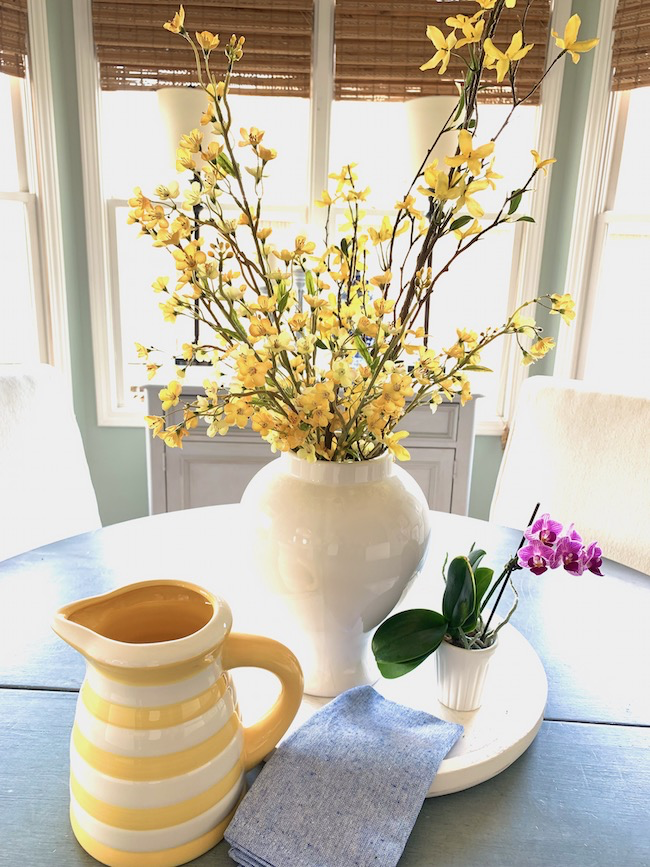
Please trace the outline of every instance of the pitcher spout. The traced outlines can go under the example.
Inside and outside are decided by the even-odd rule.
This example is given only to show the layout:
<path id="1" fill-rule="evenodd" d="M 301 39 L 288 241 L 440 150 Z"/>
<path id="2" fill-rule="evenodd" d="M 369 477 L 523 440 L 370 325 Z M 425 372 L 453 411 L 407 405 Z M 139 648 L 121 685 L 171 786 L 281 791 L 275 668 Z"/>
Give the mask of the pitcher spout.
<path id="1" fill-rule="evenodd" d="M 232 620 L 230 609 L 226 602 L 198 586 L 184 581 L 156 580 L 132 584 L 104 594 L 76 601 L 60 608 L 54 616 L 52 627 L 56 634 L 91 662 L 99 665 L 129 669 L 172 666 L 208 655 L 221 644 L 230 631 Z"/>

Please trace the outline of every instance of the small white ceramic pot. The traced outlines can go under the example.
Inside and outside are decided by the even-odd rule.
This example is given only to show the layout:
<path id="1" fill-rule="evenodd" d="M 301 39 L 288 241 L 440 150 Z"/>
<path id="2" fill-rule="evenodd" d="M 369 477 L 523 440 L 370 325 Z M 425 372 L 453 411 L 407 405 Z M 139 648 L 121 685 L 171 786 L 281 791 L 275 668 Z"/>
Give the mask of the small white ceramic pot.
<path id="1" fill-rule="evenodd" d="M 493 645 L 484 649 L 468 649 L 457 647 L 446 641 L 442 642 L 435 654 L 436 661 L 438 698 L 441 703 L 453 710 L 460 711 L 470 711 L 478 709 L 481 705 L 484 686 L 487 677 L 490 660 L 498 648 L 498 638 Z"/>

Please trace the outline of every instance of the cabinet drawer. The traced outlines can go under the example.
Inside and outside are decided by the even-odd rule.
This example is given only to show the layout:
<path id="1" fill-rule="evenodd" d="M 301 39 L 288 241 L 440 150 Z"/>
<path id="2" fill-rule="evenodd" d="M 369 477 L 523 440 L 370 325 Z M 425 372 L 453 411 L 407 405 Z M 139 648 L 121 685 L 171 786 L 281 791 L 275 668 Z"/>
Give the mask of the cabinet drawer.
<path id="1" fill-rule="evenodd" d="M 429 440 L 455 442 L 457 440 L 459 404 L 446 403 L 439 406 L 436 412 L 432 413 L 428 406 L 421 406 L 412 411 L 403 419 L 397 428 L 406 430 L 413 436 Z"/>

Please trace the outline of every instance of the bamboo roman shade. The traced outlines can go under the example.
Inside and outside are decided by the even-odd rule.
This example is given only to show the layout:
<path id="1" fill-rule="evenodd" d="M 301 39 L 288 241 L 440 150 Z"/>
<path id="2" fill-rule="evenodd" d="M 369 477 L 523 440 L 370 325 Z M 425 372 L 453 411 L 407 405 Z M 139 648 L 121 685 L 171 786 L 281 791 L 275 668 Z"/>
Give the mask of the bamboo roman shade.
<path id="1" fill-rule="evenodd" d="M 613 89 L 618 91 L 650 86 L 650 0 L 619 0 L 616 13 L 614 27 L 615 33 L 612 58 L 613 68 Z"/>
<path id="2" fill-rule="evenodd" d="M 447 34 L 450 28 L 444 23 L 447 17 L 459 14 L 472 16 L 479 8 L 474 0 L 350 0 L 337 0 L 335 10 L 335 98 L 403 101 L 417 96 L 434 95 L 457 95 L 455 81 L 464 79 L 464 64 L 453 55 L 446 73 L 439 75 L 437 69 L 421 72 L 418 68 L 435 54 L 436 49 L 426 35 L 427 25 L 433 24 Z M 517 75 L 518 95 L 524 96 L 541 77 L 544 71 L 549 30 L 550 0 L 534 0 L 528 11 L 523 30 L 526 43 L 534 42 L 534 47 L 520 64 Z M 505 9 L 501 20 L 500 31 L 504 36 L 495 40 L 496 46 L 505 51 L 510 41 L 502 45 L 502 39 L 521 29 L 521 8 Z M 496 85 L 494 71 L 486 73 L 485 83 L 492 85 L 480 97 L 483 102 L 506 102 L 512 100 L 508 82 Z M 539 90 L 528 101 L 539 102 Z"/>
<path id="3" fill-rule="evenodd" d="M 206 30 L 220 34 L 222 46 L 233 33 L 246 37 L 244 58 L 236 64 L 231 84 L 232 92 L 247 94 L 310 96 L 313 18 L 313 0 L 235 0 L 229 3 L 218 0 L 189 1 L 185 3 L 185 25 L 189 33 Z M 149 0 L 92 0 L 94 37 L 102 90 L 156 89 L 168 85 L 194 84 L 196 80 L 195 60 L 191 48 L 183 38 L 164 29 L 162 25 L 178 11 L 179 2 L 153 2 Z M 214 52 L 215 70 L 224 59 L 220 46 Z"/>
<path id="4" fill-rule="evenodd" d="M 24 78 L 26 73 L 26 62 L 28 33 L 27 10 L 27 0 L 0 0 L 0 73 Z"/>

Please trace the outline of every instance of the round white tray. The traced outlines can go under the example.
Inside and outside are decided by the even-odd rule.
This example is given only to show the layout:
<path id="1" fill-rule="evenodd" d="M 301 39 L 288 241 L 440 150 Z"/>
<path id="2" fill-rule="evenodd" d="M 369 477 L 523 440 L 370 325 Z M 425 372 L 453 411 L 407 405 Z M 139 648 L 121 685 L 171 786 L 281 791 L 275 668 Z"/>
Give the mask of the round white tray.
<path id="1" fill-rule="evenodd" d="M 427 712 L 444 720 L 461 723 L 465 732 L 442 763 L 427 796 L 432 797 L 464 790 L 487 780 L 504 770 L 526 750 L 533 740 L 542 722 L 547 696 L 547 680 L 541 661 L 532 647 L 514 627 L 507 625 L 499 632 L 500 648 L 492 658 L 485 685 L 483 705 L 477 711 L 455 712 L 438 702 L 436 696 L 436 669 L 434 655 L 407 676 L 393 680 L 379 679 L 373 687 L 387 699 Z M 256 719 L 272 703 L 277 687 L 267 679 L 261 680 L 259 670 L 241 672 L 236 670 L 237 689 L 245 722 Z M 285 738 L 293 732 L 331 699 L 305 695 L 300 709 Z M 246 675 L 245 682 L 239 683 L 240 674 Z"/>

